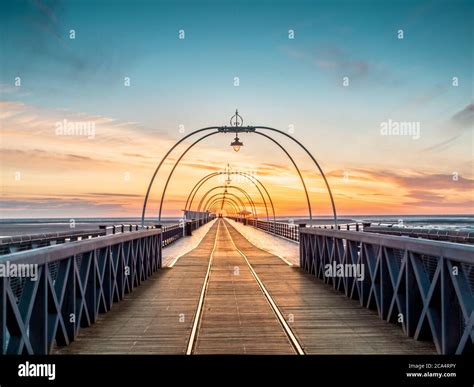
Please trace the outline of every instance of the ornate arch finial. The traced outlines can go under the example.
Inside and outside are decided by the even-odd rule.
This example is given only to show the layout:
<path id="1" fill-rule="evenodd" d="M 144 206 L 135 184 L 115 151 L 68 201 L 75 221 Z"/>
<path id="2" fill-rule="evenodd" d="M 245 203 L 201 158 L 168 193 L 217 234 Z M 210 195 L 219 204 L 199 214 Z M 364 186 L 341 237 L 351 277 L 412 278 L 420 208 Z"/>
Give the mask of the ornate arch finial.
<path id="1" fill-rule="evenodd" d="M 242 116 L 239 115 L 238 110 L 237 108 L 235 114 L 231 117 L 230 121 L 230 125 L 233 127 L 242 127 L 243 125 L 243 120 Z"/>

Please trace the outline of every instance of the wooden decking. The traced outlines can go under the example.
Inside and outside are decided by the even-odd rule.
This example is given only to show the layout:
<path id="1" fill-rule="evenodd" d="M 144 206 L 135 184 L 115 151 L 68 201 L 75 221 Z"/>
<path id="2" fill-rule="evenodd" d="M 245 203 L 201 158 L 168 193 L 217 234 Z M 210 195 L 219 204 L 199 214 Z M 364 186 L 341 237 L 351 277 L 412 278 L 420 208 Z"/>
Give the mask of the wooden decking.
<path id="1" fill-rule="evenodd" d="M 398 326 L 381 321 L 375 312 L 361 307 L 358 302 L 347 298 L 298 268 L 289 266 L 279 258 L 254 246 L 227 222 L 220 219 L 214 224 L 197 248 L 180 258 L 174 267 L 161 270 L 106 314 L 101 315 L 97 323 L 81 332 L 76 341 L 67 347 L 57 349 L 56 353 L 104 353 L 186 354 L 194 322 L 197 329 L 191 353 L 200 354 L 296 354 L 295 348 L 255 276 L 259 278 L 306 354 L 417 354 L 436 353 L 432 343 L 417 342 L 405 336 Z M 195 315 L 202 292 L 202 314 Z M 212 252 L 212 259 L 207 284 L 204 283 Z"/>
<path id="2" fill-rule="evenodd" d="M 295 353 L 289 340 L 243 257 L 233 246 L 225 225 L 221 222 L 219 229 L 216 247 L 211 268 L 209 281 L 204 302 L 203 312 L 198 331 L 194 353 L 201 354 L 229 353 L 234 354 L 263 354 L 268 353 L 291 354 Z"/>
<path id="3" fill-rule="evenodd" d="M 171 268 L 162 269 L 127 296 L 123 301 L 115 305 L 111 311 L 101 316 L 95 324 L 88 328 L 81 330 L 77 340 L 67 347 L 58 348 L 56 353 L 76 354 L 80 353 L 97 354 L 185 354 L 187 344 L 202 285 L 207 269 L 210 252 L 214 243 L 217 227 L 212 227 L 203 239 L 199 246 L 181 259 Z"/>

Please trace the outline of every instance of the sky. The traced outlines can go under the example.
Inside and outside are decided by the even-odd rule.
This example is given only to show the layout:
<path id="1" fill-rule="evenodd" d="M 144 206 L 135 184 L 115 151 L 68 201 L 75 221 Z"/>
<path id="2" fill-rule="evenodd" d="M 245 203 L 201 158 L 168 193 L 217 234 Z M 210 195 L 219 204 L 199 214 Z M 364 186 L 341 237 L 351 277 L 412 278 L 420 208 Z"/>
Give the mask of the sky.
<path id="1" fill-rule="evenodd" d="M 442 1 L 103 1 L 28 1 L 12 0 L 0 4 L 0 34 L 1 218 L 140 216 L 144 195 L 154 169 L 171 146 L 185 135 L 201 127 L 227 125 L 237 107 L 246 125 L 270 126 L 284 131 L 303 143 L 319 162 L 329 181 L 339 214 L 473 214 L 474 200 L 473 139 L 474 106 L 473 99 L 473 1 Z M 179 216 L 193 185 L 206 174 L 229 168 L 254 175 L 267 187 L 279 216 L 308 214 L 303 187 L 292 163 L 274 143 L 250 132 L 240 136 L 245 146 L 236 154 L 229 145 L 234 135 L 223 133 L 202 141 L 186 154 L 173 175 L 164 199 L 164 216 Z M 324 182 L 311 160 L 287 137 L 271 134 L 287 149 L 301 170 L 308 189 L 314 215 L 330 215 L 331 208 Z M 157 216 L 164 183 L 174 163 L 191 142 L 186 142 L 170 155 L 159 174 L 151 192 L 147 216 Z M 258 192 L 250 182 L 234 178 L 234 184 L 246 190 L 254 200 L 260 215 L 265 211 Z M 207 182 L 198 196 L 224 182 L 214 179 Z"/>

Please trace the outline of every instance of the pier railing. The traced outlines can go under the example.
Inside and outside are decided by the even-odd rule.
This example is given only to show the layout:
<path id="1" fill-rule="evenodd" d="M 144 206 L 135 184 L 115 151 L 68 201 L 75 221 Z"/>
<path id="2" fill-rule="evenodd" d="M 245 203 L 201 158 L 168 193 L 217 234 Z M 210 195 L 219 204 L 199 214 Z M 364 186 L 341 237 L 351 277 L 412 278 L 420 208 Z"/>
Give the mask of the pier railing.
<path id="1" fill-rule="evenodd" d="M 249 218 L 228 217 L 233 220 L 248 225 L 252 226 L 268 233 L 282 237 L 297 242 L 299 241 L 299 230 L 300 224 L 293 222 L 277 222 L 261 220 Z M 363 231 L 363 223 L 349 223 L 338 226 L 339 230 L 344 230 Z M 325 229 L 334 229 L 334 226 L 313 226 Z"/>
<path id="2" fill-rule="evenodd" d="M 229 217 L 231 219 L 235 221 L 240 222 L 246 225 L 249 225 L 271 234 L 276 235 L 294 241 L 298 241 L 299 239 L 298 225 L 292 223 L 267 221 L 249 218 Z"/>
<path id="3" fill-rule="evenodd" d="M 163 231 L 163 247 L 165 247 L 179 239 L 184 236 L 188 236 L 192 235 L 192 232 L 198 229 L 198 228 L 211 221 L 214 218 L 208 217 L 204 219 L 196 219 L 183 221 L 179 224 L 167 226 L 161 226 Z"/>
<path id="4" fill-rule="evenodd" d="M 49 233 L 43 233 L 5 237 L 0 238 L 0 255 L 8 254 L 16 252 L 42 247 L 80 240 L 93 238 L 99 236 L 105 235 L 107 231 L 99 229 L 99 230 L 69 231 Z"/>
<path id="5" fill-rule="evenodd" d="M 186 235 L 185 230 L 185 225 L 183 221 L 178 224 L 164 225 L 163 224 L 151 225 L 147 225 L 143 226 L 135 224 L 125 225 L 117 225 L 99 226 L 106 231 L 105 235 L 144 230 L 156 229 L 158 228 L 162 230 L 162 247 L 166 247 Z"/>
<path id="6" fill-rule="evenodd" d="M 278 222 L 267 221 L 251 219 L 247 219 L 246 225 L 247 224 L 257 228 L 269 233 L 273 234 L 295 241 L 299 241 L 299 236 L 298 225 L 292 223 Z"/>
<path id="7" fill-rule="evenodd" d="M 445 241 L 459 243 L 474 244 L 474 231 L 454 230 L 445 229 L 427 228 L 392 227 L 371 225 L 365 229 L 365 231 L 374 233 L 391 235 L 406 236 L 417 238 Z"/>
<path id="8" fill-rule="evenodd" d="M 171 244 L 177 240 L 183 237 L 185 232 L 184 227 L 182 224 L 175 224 L 177 225 L 163 226 L 162 229 L 162 247 L 165 247 Z"/>
<path id="9" fill-rule="evenodd" d="M 67 243 L 48 245 L 55 238 L 46 238 L 44 247 L 35 248 L 31 246 L 26 250 L 0 256 L 0 263 L 5 275 L 0 276 L 0 334 L 1 354 L 49 354 L 53 347 L 67 345 L 75 339 L 80 329 L 91 325 L 96 321 L 99 313 L 104 313 L 110 310 L 113 303 L 121 301 L 125 294 L 129 293 L 162 266 L 162 248 L 187 235 L 210 220 L 201 219 L 168 226 L 161 225 L 140 227 L 136 225 L 105 226 L 92 236 L 87 232 L 88 237 L 81 240 L 71 241 L 66 237 Z"/>
<path id="10" fill-rule="evenodd" d="M 91 230 L 73 230 L 58 232 L 41 233 L 0 238 L 0 256 L 7 254 L 44 247 L 51 246 L 109 235 L 153 229 L 162 227 L 163 233 L 162 247 L 166 247 L 177 240 L 202 226 L 214 218 L 208 217 L 207 218 L 188 221 L 177 224 L 166 225 L 148 225 L 142 226 L 138 224 L 99 225 L 99 229 Z M 186 231 L 186 225 L 188 222 L 188 231 Z"/>
<path id="11" fill-rule="evenodd" d="M 55 345 L 61 346 L 66 345 L 73 341 L 81 328 L 90 326 L 97 320 L 98 314 L 109 311 L 113 303 L 122 300 L 126 294 L 131 292 L 161 266 L 162 229 L 152 229 L 133 232 L 123 233 L 19 252 L 0 257 L 0 263 L 5 270 L 10 271 L 12 267 L 16 274 L 0 276 L 0 342 L 3 354 L 48 354 Z M 18 276 L 21 269 L 26 276 Z"/>
<path id="12" fill-rule="evenodd" d="M 473 349 L 474 301 L 473 297 L 474 281 L 474 246 L 427 240 L 359 232 L 332 230 L 317 228 L 302 227 L 299 231 L 300 239 L 300 267 L 352 299 L 359 300 L 361 306 L 376 310 L 382 320 L 400 325 L 407 336 L 420 340 L 432 340 L 440 354 L 461 354 Z M 347 267 L 353 271 L 362 269 L 363 277 L 347 276 Z M 344 275 L 337 275 L 338 271 Z"/>

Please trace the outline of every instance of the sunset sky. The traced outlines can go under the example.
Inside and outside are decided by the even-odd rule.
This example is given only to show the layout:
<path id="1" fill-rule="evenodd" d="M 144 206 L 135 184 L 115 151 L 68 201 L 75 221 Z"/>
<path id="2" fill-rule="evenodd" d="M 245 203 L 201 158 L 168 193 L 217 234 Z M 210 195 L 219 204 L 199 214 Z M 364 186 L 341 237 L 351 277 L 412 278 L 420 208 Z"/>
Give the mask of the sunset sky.
<path id="1" fill-rule="evenodd" d="M 472 214 L 474 206 L 473 133 L 473 1 L 464 1 L 139 1 L 13 1 L 0 4 L 0 36 L 1 214 L 2 218 L 140 216 L 143 199 L 150 177 L 164 153 L 184 134 L 205 126 L 226 125 L 237 107 L 246 125 L 265 125 L 292 132 L 315 156 L 328 176 L 339 214 Z M 241 134 L 244 147 L 236 154 L 229 145 L 234 135 L 222 133 L 202 142 L 187 154 L 176 171 L 165 200 L 165 216 L 179 216 L 190 189 L 204 175 L 227 167 L 254 174 L 265 184 L 274 202 L 278 216 L 308 214 L 303 189 L 293 166 L 278 147 L 254 134 Z M 301 167 L 310 193 L 314 215 L 330 215 L 330 205 L 321 177 L 302 151 L 283 137 L 278 137 Z M 175 151 L 156 181 L 147 216 L 156 216 L 163 182 L 180 153 Z M 410 123 L 419 128 L 419 135 L 384 135 L 380 129 L 388 123 Z M 57 129 L 66 123 L 88 123 L 95 130 L 87 135 L 64 135 Z M 259 202 L 258 192 L 248 182 L 234 181 Z M 223 183 L 215 179 L 205 187 Z"/>

